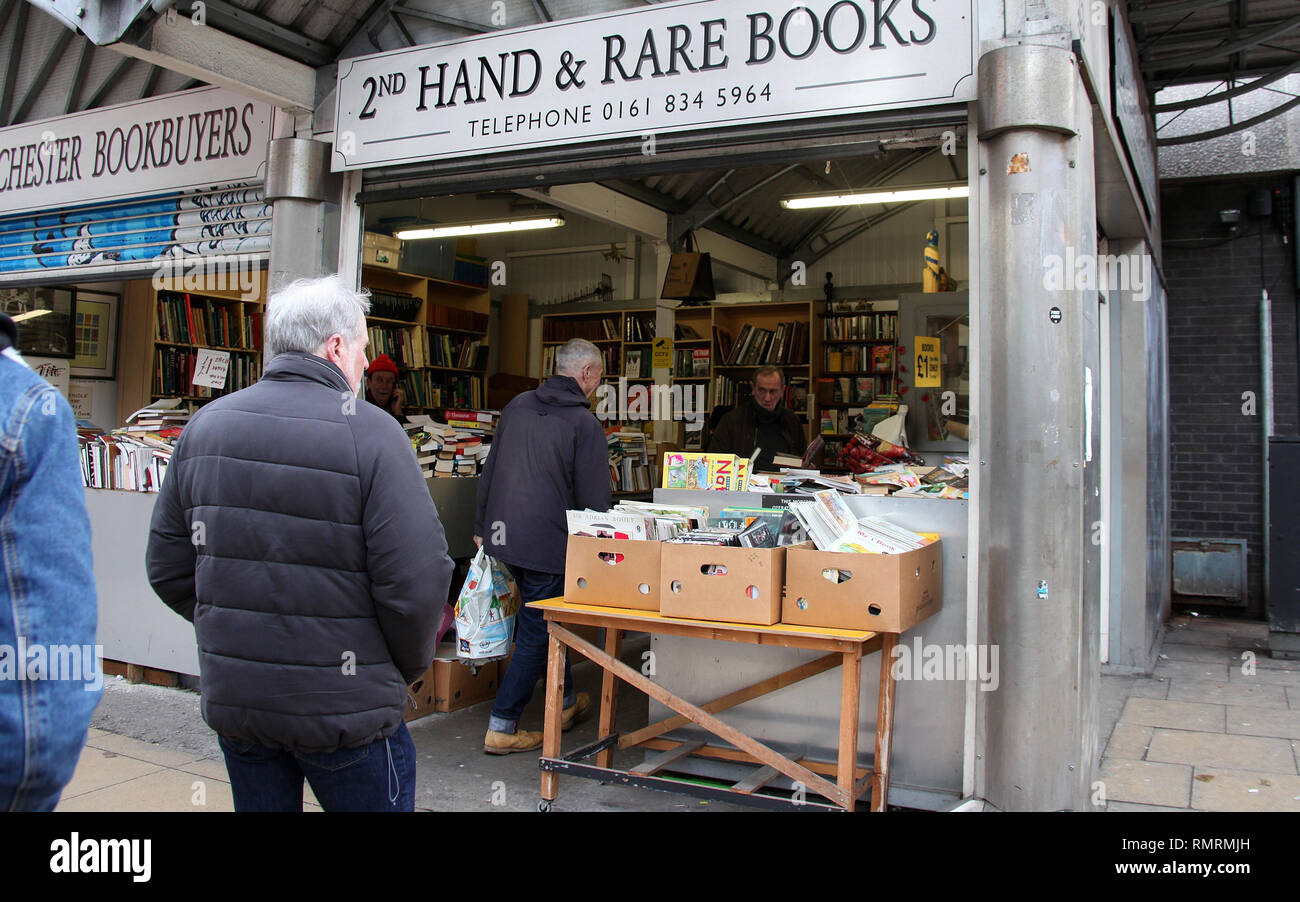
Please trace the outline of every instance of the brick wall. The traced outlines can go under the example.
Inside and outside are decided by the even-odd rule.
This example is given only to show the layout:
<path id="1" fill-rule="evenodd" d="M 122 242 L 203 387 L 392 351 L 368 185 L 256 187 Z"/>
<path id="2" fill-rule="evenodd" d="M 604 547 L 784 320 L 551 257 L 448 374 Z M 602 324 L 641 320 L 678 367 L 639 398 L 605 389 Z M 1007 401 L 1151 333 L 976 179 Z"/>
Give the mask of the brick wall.
<path id="1" fill-rule="evenodd" d="M 1246 539 L 1248 548 L 1249 616 L 1263 618 L 1263 591 L 1262 406 L 1259 319 L 1260 288 L 1267 286 L 1273 304 L 1274 434 L 1298 433 L 1295 235 L 1283 236 L 1294 229 L 1278 212 L 1280 199 L 1275 195 L 1272 219 L 1253 219 L 1249 214 L 1249 194 L 1257 188 L 1280 188 L 1289 199 L 1292 178 L 1285 176 L 1247 180 L 1188 182 L 1162 185 L 1162 218 L 1168 310 L 1171 536 Z M 1219 210 L 1241 209 L 1242 219 L 1235 237 L 1220 223 Z M 1243 392 L 1255 392 L 1256 416 L 1243 415 Z"/>

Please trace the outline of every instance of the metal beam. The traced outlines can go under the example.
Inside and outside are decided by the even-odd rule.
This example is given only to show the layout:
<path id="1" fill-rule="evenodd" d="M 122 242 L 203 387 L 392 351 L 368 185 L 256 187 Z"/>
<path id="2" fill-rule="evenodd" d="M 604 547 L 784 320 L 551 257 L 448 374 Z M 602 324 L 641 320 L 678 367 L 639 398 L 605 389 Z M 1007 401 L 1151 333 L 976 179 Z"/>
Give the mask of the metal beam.
<path id="1" fill-rule="evenodd" d="M 416 45 L 415 39 L 405 24 L 401 20 L 400 16 L 394 11 L 389 11 L 388 18 L 399 32 L 408 47 L 412 47 Z"/>
<path id="2" fill-rule="evenodd" d="M 17 75 L 22 55 L 22 45 L 26 30 L 27 17 L 31 6 L 24 2 L 19 5 L 14 32 L 10 43 L 8 63 L 3 88 L 0 92 L 0 123 L 8 124 Z"/>
<path id="3" fill-rule="evenodd" d="M 667 212 L 670 217 L 684 214 L 686 210 L 685 204 L 672 196 L 652 189 L 637 181 L 625 180 L 611 180 L 600 184 L 657 209 Z M 708 228 L 725 237 L 775 257 L 785 252 L 782 246 L 728 222 L 713 222 Z"/>
<path id="4" fill-rule="evenodd" d="M 138 60 L 126 57 L 121 59 L 105 78 L 95 92 L 80 109 L 91 109 L 96 108 L 107 94 Z"/>
<path id="5" fill-rule="evenodd" d="M 1169 15 L 1176 15 L 1183 16 L 1204 9 L 1228 4 L 1236 0 L 1169 0 L 1169 2 L 1140 5 L 1130 2 L 1128 6 L 1128 18 L 1131 24 L 1145 23 Z"/>
<path id="6" fill-rule="evenodd" d="M 337 59 L 338 49 L 295 30 L 263 17 L 253 10 L 244 9 L 224 0 L 205 0 L 205 13 L 207 25 L 226 33 L 249 41 L 314 67 L 327 64 Z M 309 11 L 311 4 L 304 4 L 304 12 Z"/>
<path id="7" fill-rule="evenodd" d="M 153 96 L 156 90 L 157 84 L 164 70 L 155 65 L 150 67 L 140 94 L 140 99 L 144 99 Z"/>
<path id="8" fill-rule="evenodd" d="M 395 14 L 403 14 L 433 22 L 448 27 L 455 28 L 478 34 L 488 33 L 498 30 L 491 27 L 403 5 L 397 5 L 392 8 L 391 12 Z"/>
<path id="9" fill-rule="evenodd" d="M 1171 138 L 1156 138 L 1156 145 L 1160 147 L 1193 143 L 1210 140 L 1245 129 L 1268 120 L 1286 112 L 1300 104 L 1300 97 L 1296 97 L 1291 100 L 1259 115 L 1246 120 L 1238 121 L 1222 128 Z"/>
<path id="10" fill-rule="evenodd" d="M 541 22 L 548 22 L 553 20 L 553 17 L 544 4 L 542 0 L 532 0 L 533 7 Z"/>
<path id="11" fill-rule="evenodd" d="M 42 64 L 21 102 L 11 118 L 4 123 L 11 124 L 24 121 L 33 104 L 46 86 L 47 81 L 71 42 L 77 33 L 64 29 L 60 34 L 52 50 Z"/>
<path id="12" fill-rule="evenodd" d="M 72 80 L 70 84 L 64 111 L 65 115 L 74 111 L 85 82 L 85 78 L 95 46 L 92 42 L 82 36 L 82 47 L 77 66 Z"/>
<path id="13" fill-rule="evenodd" d="M 1179 111 L 1219 103 L 1239 97 L 1286 77 L 1300 69 L 1300 57 L 1294 63 L 1267 76 L 1222 92 L 1213 93 L 1192 99 L 1153 105 L 1152 110 L 1153 114 L 1165 112 Z"/>
<path id="14" fill-rule="evenodd" d="M 1215 59 L 1227 57 L 1300 28 L 1300 15 L 1289 19 L 1267 23 L 1243 37 L 1224 43 L 1221 29 L 1208 29 L 1185 35 L 1172 41 L 1175 46 L 1170 55 L 1144 48 L 1139 55 L 1143 68 L 1157 66 L 1172 68 L 1206 62 L 1207 58 Z M 1212 42 L 1209 46 L 1196 46 L 1205 41 Z"/>
<path id="15" fill-rule="evenodd" d="M 227 88 L 252 99 L 273 104 L 293 113 L 309 113 L 314 109 L 316 73 L 313 68 L 236 37 L 211 28 L 194 26 L 189 20 L 178 18 L 173 24 L 161 17 L 139 43 L 118 42 L 109 46 L 117 52 L 192 77 Z"/>

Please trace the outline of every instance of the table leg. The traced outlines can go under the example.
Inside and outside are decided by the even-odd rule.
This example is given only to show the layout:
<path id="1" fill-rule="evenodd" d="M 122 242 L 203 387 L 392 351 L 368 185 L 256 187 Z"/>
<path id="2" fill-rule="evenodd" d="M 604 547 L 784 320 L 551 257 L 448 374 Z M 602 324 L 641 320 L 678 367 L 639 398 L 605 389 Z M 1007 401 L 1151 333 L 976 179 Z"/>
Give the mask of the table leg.
<path id="1" fill-rule="evenodd" d="M 598 733 L 598 739 L 602 739 L 612 734 L 615 729 L 619 686 L 619 682 L 611 671 L 602 668 L 602 684 Z M 605 652 L 617 660 L 620 655 L 623 631 L 612 627 L 606 627 Z M 597 752 L 596 765 L 603 768 L 611 768 L 614 749 L 610 748 Z"/>
<path id="2" fill-rule="evenodd" d="M 871 807 L 872 811 L 886 811 L 893 727 L 896 683 L 893 674 L 893 651 L 898 641 L 898 633 L 884 633 L 881 647 L 880 684 L 877 715 L 875 753 L 872 780 Z"/>
<path id="3" fill-rule="evenodd" d="M 564 683 L 565 647 L 552 633 L 549 640 L 542 755 L 552 759 L 560 757 Z M 546 801 L 553 801 L 557 794 L 558 775 L 550 771 L 543 771 L 541 781 L 541 798 Z"/>
<path id="4" fill-rule="evenodd" d="M 861 694 L 861 673 L 862 657 L 860 645 L 855 645 L 851 651 L 844 652 L 842 658 L 842 683 L 837 780 L 841 803 L 848 811 L 854 811 L 856 803 L 855 791 L 859 730 Z"/>

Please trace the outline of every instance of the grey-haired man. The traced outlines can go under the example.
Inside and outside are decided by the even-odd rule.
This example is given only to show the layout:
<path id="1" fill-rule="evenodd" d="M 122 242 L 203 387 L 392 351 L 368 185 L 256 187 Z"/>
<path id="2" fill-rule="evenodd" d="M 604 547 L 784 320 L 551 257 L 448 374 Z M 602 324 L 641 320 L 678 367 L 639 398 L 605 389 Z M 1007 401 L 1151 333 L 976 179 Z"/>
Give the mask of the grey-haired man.
<path id="1" fill-rule="evenodd" d="M 154 511 L 148 548 L 148 577 L 161 600 L 195 625 L 201 672 L 202 715 L 218 735 L 230 775 L 236 810 L 301 810 L 304 777 L 326 810 L 413 810 L 416 755 L 403 719 L 408 685 L 429 666 L 452 572 L 443 530 L 405 432 L 387 412 L 357 398 L 364 370 L 368 300 L 335 277 L 295 281 L 269 298 L 265 320 L 267 366 L 258 384 L 206 404 L 184 429 L 176 447 Z"/>

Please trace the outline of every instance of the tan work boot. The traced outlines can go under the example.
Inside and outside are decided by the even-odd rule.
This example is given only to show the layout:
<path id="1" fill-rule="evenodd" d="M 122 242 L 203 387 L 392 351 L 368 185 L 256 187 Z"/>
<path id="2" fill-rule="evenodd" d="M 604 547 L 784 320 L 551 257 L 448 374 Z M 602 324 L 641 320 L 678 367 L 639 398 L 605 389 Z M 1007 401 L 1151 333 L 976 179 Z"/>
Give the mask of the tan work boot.
<path id="1" fill-rule="evenodd" d="M 516 752 L 524 752 L 536 750 L 541 747 L 543 740 L 542 732 L 518 731 L 514 734 L 488 730 L 485 737 L 483 749 L 485 753 L 500 755 L 504 755 Z"/>
<path id="2" fill-rule="evenodd" d="M 589 694 L 584 692 L 579 692 L 576 697 L 574 705 L 564 709 L 562 713 L 562 731 L 567 731 L 572 728 L 591 706 L 591 700 Z"/>

